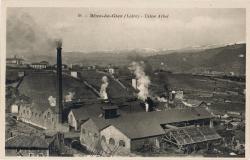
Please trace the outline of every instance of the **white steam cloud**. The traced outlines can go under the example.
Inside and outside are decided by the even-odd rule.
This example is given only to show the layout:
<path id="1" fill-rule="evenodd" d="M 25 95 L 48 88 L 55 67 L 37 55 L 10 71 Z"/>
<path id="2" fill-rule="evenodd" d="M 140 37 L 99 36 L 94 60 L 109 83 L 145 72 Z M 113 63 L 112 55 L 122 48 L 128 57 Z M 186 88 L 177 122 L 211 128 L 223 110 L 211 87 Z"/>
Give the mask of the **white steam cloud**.
<path id="1" fill-rule="evenodd" d="M 149 85 L 151 82 L 148 76 L 145 74 L 144 69 L 144 64 L 143 62 L 139 63 L 135 62 L 131 62 L 133 63 L 129 66 L 129 70 L 131 70 L 134 74 L 136 76 L 137 82 L 137 89 L 139 90 L 138 97 L 140 99 L 144 101 L 146 100 L 146 99 L 149 95 Z"/>
<path id="2" fill-rule="evenodd" d="M 100 97 L 103 99 L 108 99 L 107 91 L 106 90 L 108 86 L 109 85 L 107 76 L 103 76 L 102 79 L 102 83 L 100 91 Z"/>
<path id="3" fill-rule="evenodd" d="M 156 96 L 157 101 L 161 102 L 165 102 L 165 103 L 169 101 L 166 99 L 167 98 L 157 96 L 157 98 Z"/>
<path id="4" fill-rule="evenodd" d="M 56 106 L 56 98 L 52 97 L 54 96 L 49 96 L 48 100 L 51 107 L 52 105 L 52 107 Z"/>

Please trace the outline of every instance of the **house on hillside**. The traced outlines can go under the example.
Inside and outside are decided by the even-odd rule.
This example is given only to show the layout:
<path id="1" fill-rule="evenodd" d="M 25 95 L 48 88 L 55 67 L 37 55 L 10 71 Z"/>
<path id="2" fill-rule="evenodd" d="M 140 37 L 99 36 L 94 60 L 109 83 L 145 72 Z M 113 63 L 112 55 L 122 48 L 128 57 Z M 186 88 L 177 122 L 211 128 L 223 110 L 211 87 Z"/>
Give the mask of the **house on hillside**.
<path id="1" fill-rule="evenodd" d="M 50 64 L 46 61 L 40 61 L 42 62 L 32 63 L 31 62 L 30 67 L 34 69 L 46 69 L 49 65 Z"/>
<path id="2" fill-rule="evenodd" d="M 68 69 L 68 65 L 64 64 L 61 65 L 63 66 L 61 66 L 63 70 L 67 70 Z M 54 68 L 56 69 L 57 68 L 57 64 L 55 64 L 51 67 Z"/>
<path id="3" fill-rule="evenodd" d="M 70 73 L 71 76 L 75 78 L 79 78 L 80 74 L 79 72 L 75 71 L 72 70 Z"/>
<path id="4" fill-rule="evenodd" d="M 18 58 L 15 54 L 15 56 L 11 58 L 7 58 L 6 60 L 6 64 L 11 64 L 22 65 L 24 61 L 24 59 L 22 58 Z"/>

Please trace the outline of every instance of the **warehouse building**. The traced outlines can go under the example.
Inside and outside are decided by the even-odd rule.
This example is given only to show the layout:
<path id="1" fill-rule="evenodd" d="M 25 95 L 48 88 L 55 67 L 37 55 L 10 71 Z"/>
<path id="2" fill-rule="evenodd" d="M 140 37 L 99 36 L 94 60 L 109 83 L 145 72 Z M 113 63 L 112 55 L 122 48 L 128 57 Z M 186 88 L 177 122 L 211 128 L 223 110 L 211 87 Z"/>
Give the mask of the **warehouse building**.
<path id="1" fill-rule="evenodd" d="M 32 72 L 25 76 L 20 83 L 18 89 L 21 95 L 24 95 L 30 99 L 19 106 L 19 112 L 17 118 L 22 121 L 39 127 L 45 129 L 57 131 L 68 131 L 68 126 L 64 123 L 67 119 L 68 112 L 66 107 L 71 107 L 64 104 L 69 103 L 75 99 L 78 99 L 82 97 L 87 98 L 97 98 L 93 91 L 81 82 L 69 76 L 62 74 L 62 69 L 61 46 L 57 46 L 57 62 L 56 73 L 52 71 L 48 71 Z"/>
<path id="2" fill-rule="evenodd" d="M 212 116 L 203 108 L 174 109 L 166 111 L 142 112 L 127 114 L 116 114 L 115 107 L 111 107 L 109 108 L 105 107 L 102 113 L 103 117 L 92 117 L 82 124 L 80 137 L 81 143 L 87 147 L 91 151 L 97 154 L 108 155 L 127 155 L 136 152 L 141 152 L 147 150 L 158 150 L 166 147 L 166 143 L 169 143 L 175 146 L 180 150 L 184 150 L 188 147 L 211 142 L 218 140 L 221 138 L 213 129 Z"/>

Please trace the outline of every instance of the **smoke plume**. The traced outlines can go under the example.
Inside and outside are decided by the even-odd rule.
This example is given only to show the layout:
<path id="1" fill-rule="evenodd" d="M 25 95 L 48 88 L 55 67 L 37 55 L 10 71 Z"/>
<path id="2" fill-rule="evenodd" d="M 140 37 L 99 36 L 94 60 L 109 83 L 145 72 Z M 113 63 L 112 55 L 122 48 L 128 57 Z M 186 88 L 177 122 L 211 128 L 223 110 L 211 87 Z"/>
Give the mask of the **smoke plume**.
<path id="1" fill-rule="evenodd" d="M 166 102 L 164 103 L 168 102 L 166 98 L 164 97 L 160 97 L 158 96 L 156 97 L 157 101 L 162 102 Z"/>
<path id="2" fill-rule="evenodd" d="M 192 107 L 192 104 L 190 104 L 184 101 L 182 101 L 183 104 L 188 107 Z"/>
<path id="3" fill-rule="evenodd" d="M 37 23 L 33 18 L 33 17 L 26 12 L 25 12 L 20 9 L 16 9 L 14 10 L 10 10 L 7 12 L 6 39 L 6 46 L 7 56 L 18 55 L 33 60 L 34 55 L 39 55 L 46 56 L 53 55 L 55 51 L 56 44 L 55 39 L 60 38 L 55 35 L 51 35 L 48 30 L 47 28 L 44 28 L 37 24 Z"/>
<path id="4" fill-rule="evenodd" d="M 149 84 L 151 83 L 149 77 L 145 74 L 144 69 L 144 64 L 142 61 L 141 63 L 135 62 L 131 62 L 133 63 L 129 66 L 129 70 L 131 70 L 134 74 L 136 76 L 137 82 L 137 89 L 139 90 L 138 97 L 140 99 L 144 101 L 146 100 L 146 99 L 149 95 Z"/>
<path id="5" fill-rule="evenodd" d="M 52 107 L 56 106 L 56 98 L 52 97 L 54 96 L 49 96 L 48 100 L 51 107 L 52 105 Z"/>
<path id="6" fill-rule="evenodd" d="M 65 102 L 68 102 L 72 101 L 73 98 L 75 94 L 75 92 L 69 92 L 68 95 L 65 96 Z"/>
<path id="7" fill-rule="evenodd" d="M 100 95 L 102 99 L 108 99 L 107 91 L 106 90 L 108 86 L 109 85 L 107 76 L 103 76 L 102 79 L 102 83 L 100 91 Z"/>

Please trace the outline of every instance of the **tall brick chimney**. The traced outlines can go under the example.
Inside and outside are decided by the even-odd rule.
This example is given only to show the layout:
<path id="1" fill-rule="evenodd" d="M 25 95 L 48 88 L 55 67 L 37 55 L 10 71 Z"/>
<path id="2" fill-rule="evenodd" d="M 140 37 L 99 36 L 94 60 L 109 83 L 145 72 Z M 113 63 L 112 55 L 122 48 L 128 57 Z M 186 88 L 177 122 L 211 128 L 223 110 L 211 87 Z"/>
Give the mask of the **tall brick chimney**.
<path id="1" fill-rule="evenodd" d="M 57 76 L 56 85 L 57 83 L 56 87 L 57 91 L 56 94 L 57 92 L 56 103 L 56 109 L 57 107 L 56 111 L 58 115 L 58 122 L 61 123 L 62 123 L 62 114 L 63 108 L 62 99 L 63 95 L 62 84 L 62 60 L 61 53 L 62 47 L 62 43 L 63 42 L 59 41 L 57 43 Z"/>

